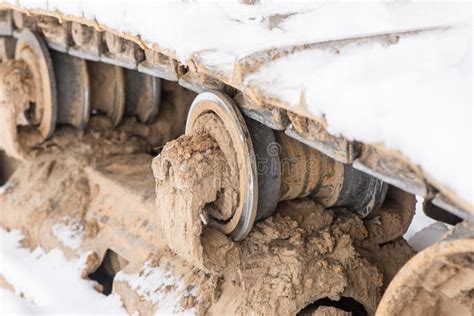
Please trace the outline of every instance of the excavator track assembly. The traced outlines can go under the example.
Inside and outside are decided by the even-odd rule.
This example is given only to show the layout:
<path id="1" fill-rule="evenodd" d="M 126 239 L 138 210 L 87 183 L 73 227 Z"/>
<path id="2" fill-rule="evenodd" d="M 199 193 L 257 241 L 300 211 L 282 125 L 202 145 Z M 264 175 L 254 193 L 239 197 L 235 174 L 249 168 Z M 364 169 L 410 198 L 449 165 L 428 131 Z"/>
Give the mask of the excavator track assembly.
<path id="1" fill-rule="evenodd" d="M 265 50 L 238 60 L 233 74 L 219 72 L 201 63 L 198 55 L 188 64 L 182 64 L 173 53 L 86 19 L 4 5 L 0 9 L 0 150 L 0 183 L 5 189 L 0 195 L 0 225 L 6 229 L 20 229 L 30 247 L 61 248 L 69 258 L 88 252 L 88 266 L 83 277 L 98 280 L 98 290 L 118 293 L 129 313 L 153 314 L 160 306 L 151 293 L 173 293 L 180 298 L 175 313 L 193 308 L 196 313 L 335 315 L 428 315 L 456 310 L 458 315 L 474 314 L 474 248 L 473 242 L 474 208 L 425 174 L 422 169 L 395 152 L 380 145 L 366 144 L 329 134 L 325 120 L 267 97 L 253 86 L 243 86 L 242 76 L 261 67 L 269 55 L 274 59 L 305 49 L 317 49 L 319 44 Z M 424 197 L 424 211 L 431 217 L 456 226 L 440 241 L 417 255 L 403 238 L 415 212 L 416 196 Z M 150 286 L 132 285 L 128 277 L 136 274 L 144 279 L 157 271 L 182 283 L 166 288 L 159 282 Z M 73 227 L 82 239 L 79 247 L 68 246 L 54 233 L 58 226 Z M 387 41 L 394 36 L 411 36 L 413 32 L 387 34 L 323 43 L 338 47 L 348 42 Z"/>

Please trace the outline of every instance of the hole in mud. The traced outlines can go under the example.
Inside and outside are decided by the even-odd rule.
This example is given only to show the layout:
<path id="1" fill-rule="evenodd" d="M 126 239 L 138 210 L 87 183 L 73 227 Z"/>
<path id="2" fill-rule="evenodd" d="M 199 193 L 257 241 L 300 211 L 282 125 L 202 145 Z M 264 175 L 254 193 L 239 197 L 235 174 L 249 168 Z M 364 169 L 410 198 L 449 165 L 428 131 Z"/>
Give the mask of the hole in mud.
<path id="1" fill-rule="evenodd" d="M 320 307 L 326 306 L 330 307 L 334 307 L 344 311 L 351 312 L 353 316 L 364 316 L 368 315 L 363 305 L 354 299 L 350 297 L 341 297 L 340 301 L 335 301 L 328 299 L 330 298 L 325 298 L 318 300 L 302 309 L 297 315 L 300 316 L 307 316 L 311 315 Z"/>
<path id="2" fill-rule="evenodd" d="M 29 102 L 29 106 L 27 110 L 25 112 L 25 116 L 28 122 L 33 125 L 36 125 L 40 123 L 38 117 L 37 109 L 36 107 L 36 103 L 32 102 Z"/>
<path id="3" fill-rule="evenodd" d="M 112 294 L 113 280 L 117 272 L 123 269 L 129 262 L 123 258 L 115 252 L 109 249 L 108 249 L 101 264 L 97 269 L 97 270 L 87 276 L 92 280 L 94 280 L 100 284 L 102 288 L 101 292 L 106 295 Z"/>
<path id="4" fill-rule="evenodd" d="M 0 186 L 3 186 L 9 179 L 21 163 L 19 161 L 14 159 L 7 156 L 5 152 L 1 151 L 0 152 Z"/>

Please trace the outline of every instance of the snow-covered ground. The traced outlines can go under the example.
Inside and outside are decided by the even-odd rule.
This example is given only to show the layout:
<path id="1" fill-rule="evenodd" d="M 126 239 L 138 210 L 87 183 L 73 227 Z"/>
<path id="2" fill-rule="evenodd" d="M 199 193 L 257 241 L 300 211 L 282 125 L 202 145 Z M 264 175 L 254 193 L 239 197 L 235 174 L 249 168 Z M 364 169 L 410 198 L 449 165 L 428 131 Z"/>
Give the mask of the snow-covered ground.
<path id="1" fill-rule="evenodd" d="M 100 314 L 104 313 L 115 314 L 126 314 L 119 297 L 115 294 L 106 296 L 94 290 L 94 282 L 81 278 L 81 273 L 85 266 L 85 256 L 77 260 L 67 261 L 62 252 L 56 249 L 46 253 L 40 248 L 30 251 L 20 246 L 20 242 L 23 238 L 22 234 L 18 231 L 7 232 L 0 228 L 0 275 L 15 288 L 15 293 L 0 287 L 0 315 L 17 314 L 50 314 L 54 313 L 67 314 Z"/>

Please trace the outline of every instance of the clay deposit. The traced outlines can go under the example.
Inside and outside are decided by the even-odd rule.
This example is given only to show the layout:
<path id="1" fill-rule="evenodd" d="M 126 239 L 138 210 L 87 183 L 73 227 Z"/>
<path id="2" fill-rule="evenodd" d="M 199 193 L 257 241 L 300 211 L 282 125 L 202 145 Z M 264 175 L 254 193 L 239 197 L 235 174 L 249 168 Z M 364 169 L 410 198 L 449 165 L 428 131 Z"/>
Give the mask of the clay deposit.
<path id="1" fill-rule="evenodd" d="M 363 305 L 369 314 L 373 314 L 385 286 L 395 273 L 414 252 L 400 237 L 405 231 L 411 219 L 415 201 L 397 195 L 366 224 L 355 215 L 344 209 L 327 210 L 309 199 L 294 200 L 280 203 L 274 216 L 256 224 L 244 242 L 235 243 L 218 231 L 209 226 L 203 225 L 207 208 L 219 200 L 218 193 L 228 190 L 230 170 L 217 144 L 209 135 L 199 134 L 192 136 L 184 136 L 166 145 L 161 154 L 152 162 L 156 182 L 157 208 L 164 240 L 173 251 L 190 263 L 206 271 L 224 277 L 222 297 L 208 312 L 217 314 L 221 312 L 244 314 L 255 312 L 259 314 L 293 314 L 319 299 L 327 298 L 336 301 L 343 297 L 351 297 Z M 394 209 L 400 208 L 399 212 L 392 215 Z"/>
<path id="2" fill-rule="evenodd" d="M 17 129 L 17 124 L 26 121 L 22 114 L 26 109 L 31 91 L 29 88 L 32 78 L 25 63 L 8 61 L 0 64 L 0 135 L 3 135 L 0 139 L 0 147 L 11 156 L 19 159 L 23 158 L 25 154 L 20 144 Z"/>

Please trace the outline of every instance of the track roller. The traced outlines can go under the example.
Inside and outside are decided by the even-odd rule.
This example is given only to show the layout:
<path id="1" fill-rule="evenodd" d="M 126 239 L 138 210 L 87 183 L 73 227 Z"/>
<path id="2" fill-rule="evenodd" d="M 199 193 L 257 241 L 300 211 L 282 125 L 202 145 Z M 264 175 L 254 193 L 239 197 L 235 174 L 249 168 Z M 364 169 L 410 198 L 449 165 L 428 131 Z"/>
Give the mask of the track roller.
<path id="1" fill-rule="evenodd" d="M 89 120 L 90 112 L 90 87 L 86 61 L 55 51 L 51 52 L 54 68 L 55 76 L 57 83 L 58 95 L 58 115 L 57 124 L 68 124 L 80 129 L 84 129 Z"/>
<path id="2" fill-rule="evenodd" d="M 23 61 L 27 66 L 32 78 L 29 82 L 32 86 L 30 96 L 30 103 L 25 115 L 28 125 L 34 126 L 41 136 L 43 140 L 47 139 L 53 135 L 55 129 L 57 117 L 57 106 L 56 83 L 51 57 L 47 47 L 43 40 L 36 34 L 28 30 L 15 33 L 17 40 L 14 58 L 18 61 Z"/>
<path id="3" fill-rule="evenodd" d="M 125 81 L 123 68 L 113 65 L 96 62 L 88 62 L 88 70 L 90 78 L 90 97 L 92 108 L 92 113 L 102 113 L 107 115 L 111 120 L 114 127 L 118 125 L 122 121 L 125 111 L 125 104 L 126 100 L 125 93 Z"/>
<path id="4" fill-rule="evenodd" d="M 201 218 L 204 224 L 210 225 L 229 235 L 236 241 L 242 240 L 250 231 L 255 220 L 260 220 L 272 215 L 279 201 L 310 197 L 316 200 L 325 207 L 339 206 L 348 208 L 363 218 L 381 205 L 385 197 L 387 185 L 380 181 L 347 165 L 342 164 L 307 146 L 286 136 L 283 132 L 275 131 L 251 119 L 245 120 L 231 98 L 219 92 L 203 92 L 195 99 L 189 112 L 186 127 L 186 137 L 202 137 L 207 135 L 214 139 L 225 158 L 225 163 L 238 177 L 238 185 L 230 184 L 226 181 L 218 185 L 217 200 L 211 203 L 207 203 L 201 211 Z M 173 164 L 171 157 L 180 157 L 179 150 L 171 143 L 165 147 L 154 163 L 155 177 L 161 178 L 164 170 Z M 234 191 L 237 186 L 238 203 L 234 203 L 233 195 L 228 193 Z M 194 154 L 205 157 L 207 152 L 194 151 Z M 164 171 L 171 175 L 179 170 Z M 189 185 L 180 182 L 176 185 L 185 187 Z M 164 154 L 165 159 L 160 162 L 160 156 Z M 226 209 L 232 206 L 231 212 Z"/>
<path id="5" fill-rule="evenodd" d="M 124 69 L 126 92 L 126 102 L 125 115 L 130 116 L 136 116 L 142 123 L 149 124 L 155 120 L 158 114 L 161 97 L 161 84 L 160 79 L 134 70 Z"/>

